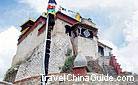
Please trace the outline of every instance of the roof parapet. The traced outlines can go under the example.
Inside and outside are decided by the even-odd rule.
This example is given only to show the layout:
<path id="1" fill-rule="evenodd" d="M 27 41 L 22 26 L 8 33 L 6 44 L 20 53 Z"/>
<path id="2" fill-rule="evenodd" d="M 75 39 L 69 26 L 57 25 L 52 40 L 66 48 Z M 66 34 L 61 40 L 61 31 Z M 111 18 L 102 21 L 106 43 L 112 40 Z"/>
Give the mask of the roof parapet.
<path id="1" fill-rule="evenodd" d="M 90 19 L 82 18 L 81 21 L 81 23 L 89 25 L 95 28 L 96 28 L 96 24 L 92 22 L 93 21 L 89 18 Z"/>

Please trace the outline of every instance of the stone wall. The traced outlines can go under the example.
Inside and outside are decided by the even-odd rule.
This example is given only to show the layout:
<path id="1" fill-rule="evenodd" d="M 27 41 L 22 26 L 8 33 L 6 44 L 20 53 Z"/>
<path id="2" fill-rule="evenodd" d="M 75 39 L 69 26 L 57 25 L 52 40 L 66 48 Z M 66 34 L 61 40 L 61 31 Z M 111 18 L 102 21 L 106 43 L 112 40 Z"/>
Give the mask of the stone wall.
<path id="1" fill-rule="evenodd" d="M 96 60 L 98 57 L 98 48 L 97 39 L 94 37 L 93 39 L 89 39 L 78 36 L 78 53 L 79 51 L 82 55 L 86 56 L 86 57 L 88 60 L 88 62 L 91 58 L 92 59 Z M 89 58 L 87 58 L 87 57 L 88 57 Z"/>
<path id="2" fill-rule="evenodd" d="M 44 41 L 44 34 L 46 33 L 42 33 L 42 34 L 38 36 L 38 29 L 40 29 L 41 25 L 40 23 L 40 26 L 38 25 L 25 39 L 18 45 L 16 54 L 13 59 L 12 64 L 12 66 L 27 59 L 28 58 L 29 58 L 28 54 L 31 53 L 34 48 L 36 48 L 36 46 L 37 46 Z"/>
<path id="3" fill-rule="evenodd" d="M 55 26 L 52 32 L 52 38 L 51 47 L 50 51 L 51 49 L 50 56 L 49 69 L 49 73 L 59 73 L 61 71 L 61 67 L 62 68 L 67 57 L 67 55 L 66 57 L 67 51 L 68 49 L 72 49 L 72 46 L 70 41 L 70 37 L 66 34 L 65 33 L 65 25 L 67 25 L 67 23 L 65 23 L 65 22 L 58 19 L 57 18 Z"/>
<path id="4" fill-rule="evenodd" d="M 19 65 L 15 65 L 17 66 L 12 67 L 9 69 L 8 70 L 5 75 L 4 79 L 3 80 L 7 82 L 14 82 L 19 68 Z"/>
<path id="5" fill-rule="evenodd" d="M 19 80 L 13 83 L 13 85 L 41 85 L 41 77 L 39 76 L 32 76 L 34 77 L 30 77 L 22 80 Z"/>
<path id="6" fill-rule="evenodd" d="M 28 55 L 29 58 L 21 64 L 18 70 L 15 81 L 21 80 L 32 76 L 36 76 L 42 74 L 43 72 L 43 54 L 44 56 L 43 52 L 44 48 L 43 49 L 43 44 L 41 44 L 38 46 L 29 54 Z"/>
<path id="7" fill-rule="evenodd" d="M 105 65 L 110 65 L 110 58 L 105 57 L 107 56 L 103 56 L 98 58 L 98 62 L 101 67 L 103 67 L 103 63 Z"/>

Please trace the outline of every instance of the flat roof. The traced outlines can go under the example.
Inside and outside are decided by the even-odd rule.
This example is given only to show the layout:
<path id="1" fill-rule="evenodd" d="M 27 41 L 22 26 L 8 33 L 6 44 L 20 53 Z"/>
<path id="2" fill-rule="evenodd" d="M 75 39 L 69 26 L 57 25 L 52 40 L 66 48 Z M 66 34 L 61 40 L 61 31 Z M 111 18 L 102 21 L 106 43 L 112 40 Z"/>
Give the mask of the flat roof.
<path id="1" fill-rule="evenodd" d="M 106 47 L 107 47 L 112 50 L 114 48 L 109 47 L 109 46 L 102 43 L 103 42 L 98 41 L 98 44 L 102 45 Z"/>

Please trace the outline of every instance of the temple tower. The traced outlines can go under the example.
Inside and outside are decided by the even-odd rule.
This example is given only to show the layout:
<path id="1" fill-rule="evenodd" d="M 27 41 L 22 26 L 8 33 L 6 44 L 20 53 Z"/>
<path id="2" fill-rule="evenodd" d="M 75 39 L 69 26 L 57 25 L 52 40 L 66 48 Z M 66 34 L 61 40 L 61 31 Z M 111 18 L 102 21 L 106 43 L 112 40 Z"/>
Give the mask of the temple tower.
<path id="1" fill-rule="evenodd" d="M 79 15 L 76 16 L 77 19 L 76 19 L 65 14 L 59 11 L 58 11 L 55 16 L 51 16 L 47 24 L 47 16 L 44 15 L 39 17 L 37 20 L 29 20 L 22 25 L 21 26 L 21 34 L 18 40 L 17 49 L 17 51 L 14 57 L 12 62 L 12 66 L 6 74 L 9 76 L 6 81 L 14 82 L 15 83 L 26 82 L 28 81 L 33 82 L 32 80 L 33 78 L 34 82 L 39 81 L 40 84 L 41 82 L 41 74 L 43 74 L 45 69 L 47 75 L 58 74 L 60 74 L 64 65 L 65 62 L 68 57 L 67 55 L 69 50 L 71 50 L 71 54 L 70 54 L 75 60 L 76 56 L 82 57 L 78 55 L 79 52 L 86 58 L 85 65 L 90 61 L 100 60 L 99 63 L 102 67 L 102 63 L 105 62 L 103 58 L 108 57 L 111 52 L 112 48 L 109 47 L 100 42 L 99 42 L 97 34 L 98 30 L 93 22 L 89 19 L 81 18 L 81 20 Z M 82 70 L 86 72 L 86 68 Z M 107 64 L 109 64 L 109 60 L 108 59 Z M 12 74 L 13 75 L 8 75 L 10 74 Z M 46 36 L 47 33 L 47 38 Z M 43 67 L 45 66 L 46 68 Z"/>

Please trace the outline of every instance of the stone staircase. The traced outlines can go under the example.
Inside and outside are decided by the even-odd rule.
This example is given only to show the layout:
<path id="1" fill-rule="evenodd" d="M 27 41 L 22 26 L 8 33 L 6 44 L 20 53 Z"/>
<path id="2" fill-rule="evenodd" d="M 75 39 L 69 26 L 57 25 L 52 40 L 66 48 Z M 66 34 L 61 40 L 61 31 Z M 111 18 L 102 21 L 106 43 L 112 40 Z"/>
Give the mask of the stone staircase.
<path id="1" fill-rule="evenodd" d="M 103 66 L 104 74 L 107 75 L 108 73 L 108 75 L 113 77 L 117 77 L 117 73 L 115 72 L 114 67 L 107 65 L 103 64 Z"/>

